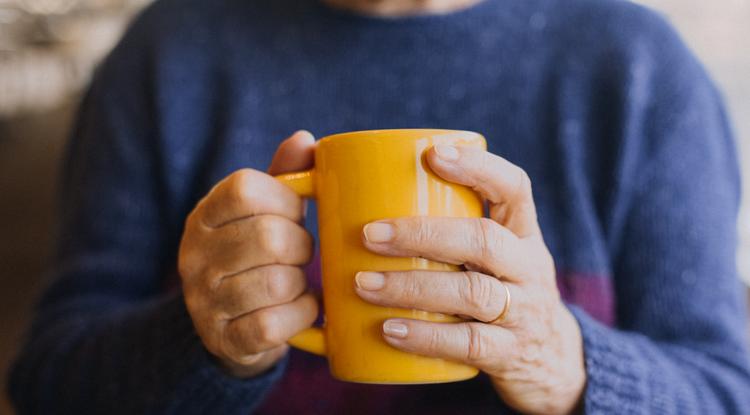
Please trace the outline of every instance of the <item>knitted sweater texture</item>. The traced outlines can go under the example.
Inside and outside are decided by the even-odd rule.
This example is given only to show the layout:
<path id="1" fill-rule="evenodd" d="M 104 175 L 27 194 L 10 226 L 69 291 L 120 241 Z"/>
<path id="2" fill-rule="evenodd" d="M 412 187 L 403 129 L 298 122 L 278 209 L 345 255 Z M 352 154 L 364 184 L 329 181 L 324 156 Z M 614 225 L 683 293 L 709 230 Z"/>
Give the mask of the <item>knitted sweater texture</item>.
<path id="1" fill-rule="evenodd" d="M 750 379 L 743 294 L 735 267 L 739 175 L 733 139 L 721 100 L 706 73 L 665 21 L 640 6 L 618 0 L 488 0 L 453 14 L 389 19 L 365 17 L 332 10 L 314 0 L 159 0 L 143 12 L 96 73 L 71 140 L 63 175 L 59 248 L 50 266 L 50 284 L 38 306 L 26 344 L 13 369 L 9 388 L 20 414 L 233 414 L 504 413 L 508 411 L 485 377 L 452 384 L 408 386 L 353 385 L 331 379 L 324 359 L 296 351 L 268 372 L 251 379 L 233 379 L 219 370 L 197 337 L 176 281 L 177 249 L 186 215 L 214 183 L 238 168 L 266 169 L 278 142 L 299 128 L 321 137 L 330 133 L 367 129 L 423 127 L 475 130 L 487 136 L 489 150 L 524 168 L 532 179 L 541 228 L 556 263 L 561 294 L 581 325 L 587 375 L 584 407 L 589 414 L 750 414 Z M 308 273 L 313 287 L 320 282 L 315 262 Z M 315 234 L 314 208 L 307 226 Z"/>

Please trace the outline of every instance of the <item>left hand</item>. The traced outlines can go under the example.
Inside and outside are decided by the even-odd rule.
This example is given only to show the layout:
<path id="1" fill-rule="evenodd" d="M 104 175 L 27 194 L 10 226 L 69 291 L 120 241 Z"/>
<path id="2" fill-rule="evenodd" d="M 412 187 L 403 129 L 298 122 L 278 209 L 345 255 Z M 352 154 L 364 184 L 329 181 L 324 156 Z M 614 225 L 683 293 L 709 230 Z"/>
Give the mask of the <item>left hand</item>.
<path id="1" fill-rule="evenodd" d="M 586 381 L 581 333 L 577 322 L 562 302 L 557 288 L 554 262 L 545 244 L 538 224 L 529 177 L 522 169 L 495 155 L 477 149 L 464 147 L 436 146 L 429 150 L 426 157 L 433 171 L 446 180 L 471 187 L 490 203 L 490 218 L 409 217 L 382 220 L 365 225 L 363 232 L 364 245 L 373 252 L 387 256 L 423 257 L 440 262 L 463 265 L 468 271 L 458 272 L 411 271 L 387 272 L 360 272 L 356 278 L 358 295 L 368 302 L 384 306 L 424 310 L 471 318 L 475 321 L 455 323 L 439 323 L 406 319 L 389 319 L 383 325 L 384 339 L 392 346 L 408 352 L 462 362 L 480 369 L 489 375 L 497 392 L 508 405 L 524 413 L 565 414 L 575 411 L 581 399 Z M 510 294 L 509 308 L 500 321 L 495 321 L 506 307 L 506 287 Z"/>

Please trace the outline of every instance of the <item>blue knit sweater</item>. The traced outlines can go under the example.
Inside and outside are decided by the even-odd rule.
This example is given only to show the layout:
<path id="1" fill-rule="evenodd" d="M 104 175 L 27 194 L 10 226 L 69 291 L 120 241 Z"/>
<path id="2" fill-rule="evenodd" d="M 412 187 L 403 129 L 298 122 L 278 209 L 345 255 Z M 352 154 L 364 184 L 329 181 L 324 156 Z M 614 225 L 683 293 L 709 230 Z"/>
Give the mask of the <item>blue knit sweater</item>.
<path id="1" fill-rule="evenodd" d="M 426 127 L 476 130 L 488 137 L 489 150 L 523 167 L 532 178 L 542 231 L 558 266 L 560 291 L 580 323 L 585 345 L 587 413 L 750 414 L 750 378 L 742 291 L 734 270 L 739 179 L 734 145 L 719 95 L 699 64 L 664 20 L 638 6 L 616 0 L 488 0 L 458 13 L 390 20 L 357 16 L 329 9 L 314 0 L 160 0 L 143 13 L 96 74 L 73 135 L 64 172 L 59 249 L 50 269 L 52 283 L 41 300 L 26 344 L 11 374 L 10 393 L 21 414 L 277 413 L 502 413 L 507 410 L 485 379 L 444 385 L 388 386 L 346 384 L 329 379 L 323 359 L 298 352 L 260 377 L 242 380 L 230 378 L 217 368 L 195 334 L 179 291 L 166 288 L 175 277 L 176 252 L 185 216 L 210 186 L 237 168 L 265 169 L 279 141 L 301 127 L 319 135 L 360 129 Z"/>

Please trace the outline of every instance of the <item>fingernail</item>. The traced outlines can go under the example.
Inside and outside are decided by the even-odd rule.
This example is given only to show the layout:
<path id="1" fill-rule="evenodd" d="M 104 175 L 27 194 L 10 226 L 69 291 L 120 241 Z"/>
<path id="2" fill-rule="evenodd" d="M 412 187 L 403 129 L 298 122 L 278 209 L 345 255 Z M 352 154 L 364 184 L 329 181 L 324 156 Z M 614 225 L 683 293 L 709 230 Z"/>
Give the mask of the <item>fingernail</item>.
<path id="1" fill-rule="evenodd" d="M 314 142 L 315 139 L 313 134 L 310 131 L 306 130 L 298 130 L 291 136 L 296 137 L 303 137 L 306 141 L 310 141 Z"/>
<path id="2" fill-rule="evenodd" d="M 365 225 L 364 230 L 363 229 L 365 238 L 368 242 L 375 243 L 380 243 L 387 242 L 393 239 L 394 234 L 394 230 L 391 224 L 379 222 L 376 222 Z"/>
<path id="3" fill-rule="evenodd" d="M 385 281 L 384 275 L 382 273 L 372 272 L 358 272 L 355 277 L 355 283 L 358 288 L 370 291 L 378 290 L 384 287 Z"/>
<path id="4" fill-rule="evenodd" d="M 459 157 L 459 152 L 454 146 L 438 144 L 434 146 L 436 154 L 444 161 L 456 161 Z"/>
<path id="5" fill-rule="evenodd" d="M 386 321 L 383 325 L 383 331 L 385 335 L 392 337 L 404 339 L 408 334 L 408 328 L 405 324 L 397 322 L 391 321 Z"/>

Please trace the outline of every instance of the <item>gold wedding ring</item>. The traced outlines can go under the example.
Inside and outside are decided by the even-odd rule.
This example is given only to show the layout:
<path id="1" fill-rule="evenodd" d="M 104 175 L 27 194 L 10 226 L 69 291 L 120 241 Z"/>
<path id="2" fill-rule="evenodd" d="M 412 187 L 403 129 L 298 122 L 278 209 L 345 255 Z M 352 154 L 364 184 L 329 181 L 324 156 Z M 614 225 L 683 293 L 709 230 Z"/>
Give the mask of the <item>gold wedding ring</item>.
<path id="1" fill-rule="evenodd" d="M 505 319 L 510 309 L 511 301 L 511 296 L 510 291 L 506 283 L 501 283 L 505 290 L 506 294 L 506 300 L 502 310 L 498 316 L 493 320 L 486 324 L 495 324 L 502 323 Z"/>

